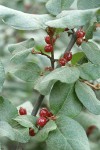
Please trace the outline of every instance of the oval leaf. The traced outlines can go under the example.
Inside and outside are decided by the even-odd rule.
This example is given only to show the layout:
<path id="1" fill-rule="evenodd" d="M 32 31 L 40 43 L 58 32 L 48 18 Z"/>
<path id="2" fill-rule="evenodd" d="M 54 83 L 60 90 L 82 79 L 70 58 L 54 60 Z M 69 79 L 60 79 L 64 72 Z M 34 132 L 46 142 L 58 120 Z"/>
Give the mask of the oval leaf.
<path id="1" fill-rule="evenodd" d="M 0 137 L 6 137 L 10 139 L 11 140 L 15 140 L 15 135 L 13 131 L 13 129 L 7 122 L 1 121 L 0 122 Z"/>
<path id="2" fill-rule="evenodd" d="M 63 10 L 65 10 L 69 8 L 74 1 L 75 0 L 50 0 L 46 3 L 46 7 L 49 12 L 50 13 L 54 15 L 60 14 L 59 13 Z"/>
<path id="3" fill-rule="evenodd" d="M 80 124 L 74 120 L 70 118 L 65 116 L 62 116 L 58 118 L 56 122 L 58 129 L 50 133 L 48 138 L 46 142 L 47 146 L 47 149 L 50 150 L 90 150 L 89 144 L 88 141 L 86 134 L 84 130 Z"/>
<path id="4" fill-rule="evenodd" d="M 100 1 L 98 0 L 90 0 L 92 1 L 88 0 L 78 0 L 77 3 L 78 9 L 88 9 L 100 7 Z"/>
<path id="5" fill-rule="evenodd" d="M 85 43 L 87 42 L 83 42 L 82 46 L 81 44 L 82 48 L 83 51 L 87 57 L 92 63 L 97 64 L 99 65 L 100 63 L 100 48 L 95 44 L 91 42 Z"/>
<path id="6" fill-rule="evenodd" d="M 95 15 L 96 17 L 96 13 L 99 8 L 97 9 L 81 10 L 76 10 L 62 11 L 61 14 L 58 15 L 55 20 L 50 21 L 46 22 L 46 26 L 47 25 L 51 27 L 60 28 L 66 28 L 66 24 L 68 28 L 71 29 L 76 27 L 83 26 L 90 22 Z"/>
<path id="7" fill-rule="evenodd" d="M 95 93 L 94 92 L 89 86 L 84 83 L 82 83 L 78 81 L 75 86 L 75 90 L 77 95 L 79 99 L 86 108 L 91 112 L 97 115 L 100 115 L 100 102 L 96 97 Z"/>
<path id="8" fill-rule="evenodd" d="M 18 11 L 5 7 L 1 5 L 0 6 L 0 16 L 6 24 L 7 24 L 17 29 L 22 30 L 32 30 L 41 29 L 45 29 L 46 27 L 45 22 L 47 21 L 52 20 L 53 16 L 52 18 L 51 16 L 47 14 L 39 15 L 33 14 L 29 14 Z"/>
<path id="9" fill-rule="evenodd" d="M 21 66 L 22 67 L 17 70 L 18 71 L 13 72 L 15 73 L 13 74 L 22 80 L 26 81 L 27 82 L 35 82 L 35 79 L 36 81 L 39 77 L 41 73 L 41 71 L 38 65 L 32 62 L 29 62 L 25 63 L 25 64 Z"/>
<path id="10" fill-rule="evenodd" d="M 52 86 L 56 81 L 60 81 L 64 83 L 69 83 L 67 84 L 72 83 L 73 83 L 77 80 L 78 80 L 80 72 L 79 71 L 76 67 L 72 67 L 64 66 L 66 67 L 61 67 L 56 69 L 43 78 L 42 77 L 41 82 L 39 79 L 39 82 L 35 85 L 35 89 L 39 91 L 41 93 L 45 95 L 47 95 L 49 93 Z"/>
<path id="11" fill-rule="evenodd" d="M 53 111 L 53 113 L 59 116 L 60 115 L 65 115 L 70 117 L 74 117 L 80 113 L 82 109 L 82 105 L 78 99 L 75 93 L 74 89 L 74 85 L 72 84 L 67 84 L 59 82 L 55 83 L 51 91 L 50 96 L 50 100 L 49 98 L 51 110 Z"/>
<path id="12" fill-rule="evenodd" d="M 86 63 L 78 67 L 78 68 L 80 71 L 80 77 L 86 80 L 95 80 L 100 78 L 100 65 L 95 65 L 89 62 L 90 63 Z"/>
<path id="13" fill-rule="evenodd" d="M 35 134 L 38 130 L 35 125 L 36 123 L 36 117 L 28 115 L 23 115 L 21 116 L 17 116 L 14 120 L 18 122 L 18 123 L 24 127 L 29 127 L 30 129 L 30 127 L 34 129 L 35 130 Z"/>
<path id="14" fill-rule="evenodd" d="M 34 46 L 34 39 L 30 38 L 32 39 L 26 40 L 26 41 L 15 44 L 13 44 L 9 46 L 9 50 L 12 54 L 11 62 L 12 61 L 14 63 L 19 64 L 17 63 L 22 63 L 24 60 L 25 62 L 25 60 L 31 52 Z"/>
<path id="15" fill-rule="evenodd" d="M 18 112 L 15 106 L 14 105 L 13 106 L 11 102 L 6 99 L 5 99 L 2 97 L 0 97 L 0 120 L 4 121 L 11 122 L 12 118 L 17 116 L 18 114 Z"/>

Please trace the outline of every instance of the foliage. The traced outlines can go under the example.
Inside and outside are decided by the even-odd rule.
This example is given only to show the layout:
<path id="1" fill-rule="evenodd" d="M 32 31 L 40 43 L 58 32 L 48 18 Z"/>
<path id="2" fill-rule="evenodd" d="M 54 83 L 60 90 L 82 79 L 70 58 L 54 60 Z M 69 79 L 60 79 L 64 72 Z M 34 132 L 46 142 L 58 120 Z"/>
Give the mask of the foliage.
<path id="1" fill-rule="evenodd" d="M 94 137 L 86 135 L 87 131 L 90 126 L 94 125 L 99 130 L 93 135 L 100 137 L 100 116 L 100 83 L 96 83 L 94 82 L 100 78 L 100 46 L 98 40 L 95 35 L 95 30 L 98 30 L 97 26 L 100 21 L 100 4 L 99 0 L 92 1 L 86 0 L 77 1 L 77 9 L 72 10 L 74 0 L 47 0 L 29 1 L 28 3 L 18 0 L 11 5 L 6 3 L 5 1 L 1 3 L 0 8 L 0 16 L 6 29 L 9 28 L 11 31 L 10 36 L 13 35 L 13 39 L 9 39 L 9 37 L 5 36 L 7 41 L 3 43 L 10 43 L 7 50 L 1 53 L 0 66 L 0 90 L 1 94 L 0 99 L 0 143 L 3 143 L 1 139 L 5 137 L 9 140 L 25 144 L 22 146 L 27 150 L 25 143 L 31 145 L 32 143 L 32 149 L 41 149 L 56 150 L 54 149 L 63 150 L 98 150 L 98 141 L 96 141 L 96 147 L 92 142 Z M 39 114 L 34 115 L 34 110 L 39 112 L 40 104 L 43 99 L 37 99 L 41 93 L 43 98 L 45 97 L 44 105 L 48 107 L 52 115 L 47 118 L 47 123 L 42 129 L 37 125 L 37 121 Z M 21 102 L 18 102 L 18 98 L 25 99 L 30 99 L 29 105 L 22 104 L 27 110 L 27 115 L 18 114 Z M 59 58 L 63 58 L 65 53 L 69 53 L 70 50 L 73 55 L 72 61 L 68 60 L 65 66 L 59 66 Z M 50 42 L 54 49 L 49 53 L 45 51 L 44 47 L 46 44 L 45 36 L 50 35 Z M 82 39 L 82 44 L 79 45 L 75 44 L 77 37 L 77 30 L 84 30 L 85 34 Z M 33 14 L 32 10 L 37 4 L 43 6 L 39 11 Z M 35 131 L 35 136 L 31 138 L 29 131 L 31 128 Z M 37 147 L 33 147 L 33 142 L 37 142 Z M 36 101 L 33 108 L 31 102 Z M 14 10 L 19 6 L 18 10 Z M 41 14 L 41 10 L 45 9 Z M 1 50 L 4 45 L 2 44 Z M 25 12 L 18 11 L 20 10 Z M 41 148 L 40 146 L 41 141 Z"/>

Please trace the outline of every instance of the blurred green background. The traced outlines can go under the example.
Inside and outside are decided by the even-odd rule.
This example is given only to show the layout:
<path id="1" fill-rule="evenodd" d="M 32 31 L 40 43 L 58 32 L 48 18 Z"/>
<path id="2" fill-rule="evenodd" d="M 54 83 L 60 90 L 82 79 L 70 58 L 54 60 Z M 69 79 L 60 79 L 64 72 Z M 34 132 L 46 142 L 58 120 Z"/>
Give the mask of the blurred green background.
<path id="1" fill-rule="evenodd" d="M 31 83 L 26 83 L 12 75 L 13 68 L 16 67 L 15 65 L 10 62 L 11 55 L 9 51 L 8 50 L 8 45 L 20 42 L 32 37 L 34 37 L 36 43 L 43 46 L 45 45 L 44 38 L 46 34 L 45 32 L 41 30 L 37 31 L 22 31 L 16 30 L 6 25 L 0 19 L 0 58 L 2 61 L 5 67 L 6 75 L 6 81 L 5 81 L 3 90 L 2 95 L 10 100 L 17 107 L 25 102 L 24 106 L 26 107 L 26 105 L 30 108 L 32 107 L 32 103 L 34 106 L 34 102 L 38 99 L 39 94 L 38 92 L 33 90 L 33 84 Z M 26 13 L 38 14 L 42 14 L 47 13 L 47 9 L 46 11 L 45 6 L 44 0 L 12 0 L 14 1 L 8 0 L 0 0 L 0 5 L 3 5 L 7 7 L 22 11 Z M 46 150 L 46 146 L 45 143 L 38 143 L 32 140 L 31 139 L 30 143 L 25 144 L 21 144 L 14 142 L 10 141 L 7 139 L 1 139 L 2 141 L 1 149 L 4 150 Z M 62 33 L 60 37 L 57 41 L 55 49 L 56 57 L 60 56 L 63 50 L 65 49 L 69 39 L 66 33 Z M 100 150 L 100 131 L 94 130 L 93 134 L 91 135 L 90 140 L 91 150 Z M 47 59 L 47 58 L 39 56 L 34 56 L 30 55 L 28 59 L 35 62 L 36 61 L 38 62 L 40 66 L 44 69 L 48 64 L 49 67 L 49 63 Z M 98 43 L 99 47 L 100 45 L 100 28 L 98 27 L 96 31 L 95 33 L 94 31 L 94 38 L 93 40 Z M 80 48 L 79 48 L 75 45 L 73 49 L 73 52 L 80 51 Z M 48 97 L 46 97 L 44 101 L 43 106 L 47 105 L 48 107 Z M 97 94 L 98 99 L 100 99 L 100 91 L 96 91 L 96 96 Z M 76 8 L 76 3 L 72 4 L 72 9 Z M 96 118 L 100 124 L 100 117 Z M 46 3 L 47 0 L 45 0 Z M 38 39 L 37 37 L 38 34 Z M 25 103 L 26 102 L 27 102 L 29 103 Z"/>

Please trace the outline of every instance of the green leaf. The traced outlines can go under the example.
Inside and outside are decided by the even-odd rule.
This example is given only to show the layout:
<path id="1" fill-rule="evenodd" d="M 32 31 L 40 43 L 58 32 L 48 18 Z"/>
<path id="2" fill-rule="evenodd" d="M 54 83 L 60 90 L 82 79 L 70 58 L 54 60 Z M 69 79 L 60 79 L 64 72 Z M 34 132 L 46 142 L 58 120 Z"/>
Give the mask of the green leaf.
<path id="1" fill-rule="evenodd" d="M 12 128 L 7 122 L 1 121 L 0 122 L 0 137 L 6 137 L 10 139 L 10 140 L 14 140 L 15 139 L 15 135 Z"/>
<path id="2" fill-rule="evenodd" d="M 5 136 L 14 141 L 22 143 L 27 143 L 30 139 L 29 132 L 29 128 L 25 128 L 20 125 L 15 121 L 12 121 L 11 127 L 7 122 L 1 121 L 0 122 L 0 137 L 1 137 Z"/>
<path id="3" fill-rule="evenodd" d="M 71 62 L 74 66 L 75 65 L 86 55 L 82 52 L 80 52 L 73 54 L 73 56 Z"/>
<path id="4" fill-rule="evenodd" d="M 7 24 L 17 29 L 22 30 L 32 30 L 41 29 L 45 29 L 46 27 L 45 22 L 53 19 L 53 17 L 51 17 L 51 16 L 47 14 L 39 15 L 33 14 L 29 14 L 18 11 L 5 7 L 1 5 L 0 6 L 0 16 L 6 24 Z"/>
<path id="5" fill-rule="evenodd" d="M 95 23 L 91 23 L 90 25 L 89 23 L 89 26 L 86 31 L 85 39 L 88 39 L 86 40 L 91 39 L 93 38 L 93 33 L 95 29 L 96 28 Z"/>
<path id="6" fill-rule="evenodd" d="M 34 139 L 37 141 L 42 142 L 46 140 L 48 136 L 48 135 L 51 131 L 56 130 L 57 127 L 54 121 L 50 120 L 39 132 L 35 135 Z"/>
<path id="7" fill-rule="evenodd" d="M 57 130 L 54 131 L 50 133 L 48 138 L 46 142 L 47 146 L 47 149 L 50 150 L 90 150 L 88 140 L 85 132 L 81 125 L 77 122 L 70 118 L 65 116 L 62 116 L 58 118 L 56 122 L 57 126 Z"/>
<path id="8" fill-rule="evenodd" d="M 50 100 L 49 98 L 50 103 L 50 106 L 53 113 L 59 116 L 61 115 L 65 115 L 70 117 L 74 117 L 80 113 L 82 109 L 82 105 L 79 101 L 75 93 L 74 89 L 74 85 L 72 84 L 67 84 L 59 82 L 56 82 L 53 87 L 50 94 Z"/>
<path id="9" fill-rule="evenodd" d="M 79 9 L 88 9 L 100 7 L 100 1 L 98 0 L 90 0 L 92 1 L 88 0 L 78 0 L 77 3 L 78 10 Z"/>
<path id="10" fill-rule="evenodd" d="M 50 21 L 46 22 L 46 26 L 47 25 L 51 27 L 60 28 L 66 28 L 66 24 L 68 28 L 71 29 L 76 27 L 83 26 L 90 22 L 93 18 L 94 16 L 96 19 L 96 14 L 99 9 L 99 8 L 97 9 L 81 10 L 76 10 L 62 11 L 61 14 L 58 15 L 55 20 Z"/>
<path id="11" fill-rule="evenodd" d="M 58 15 L 62 10 L 65 10 L 69 8 L 74 1 L 75 0 L 50 0 L 46 3 L 46 7 L 49 12 L 50 13 L 54 15 Z"/>
<path id="12" fill-rule="evenodd" d="M 47 95 L 49 93 L 52 86 L 56 81 L 60 81 L 64 83 L 69 83 L 67 84 L 74 83 L 77 79 L 78 81 L 79 76 L 79 72 L 80 73 L 78 69 L 76 67 L 72 67 L 64 66 L 66 67 L 61 67 L 56 69 L 47 75 L 45 77 L 41 78 L 41 82 L 40 79 L 36 84 L 34 88 L 40 92 L 41 93 L 45 95 Z"/>
<path id="13" fill-rule="evenodd" d="M 82 112 L 77 116 L 78 117 L 74 119 L 79 122 L 83 127 L 86 131 L 88 128 L 88 127 L 92 126 L 96 126 L 97 128 L 97 130 L 98 128 L 100 132 L 100 115 L 94 115 L 87 112 Z"/>
<path id="14" fill-rule="evenodd" d="M 85 43 L 87 42 L 83 42 L 83 44 L 81 46 L 83 51 L 87 57 L 92 63 L 97 64 L 99 65 L 100 63 L 100 48 L 95 44 L 91 42 Z"/>
<path id="15" fill-rule="evenodd" d="M 88 110 L 94 114 L 99 115 L 100 115 L 100 102 L 96 97 L 95 93 L 94 92 L 89 86 L 84 83 L 82 83 L 78 81 L 76 84 L 75 89 L 77 95 L 79 99 L 82 103 Z"/>
<path id="16" fill-rule="evenodd" d="M 20 63 L 22 63 L 24 60 L 25 62 L 25 60 L 31 52 L 34 46 L 34 39 L 31 39 L 27 40 L 23 42 L 21 42 L 17 44 L 13 44 L 9 46 L 9 50 L 12 54 L 12 56 L 11 61 L 17 64 Z"/>
<path id="17" fill-rule="evenodd" d="M 14 52 L 14 54 L 21 51 L 29 49 L 34 47 L 34 39 L 32 38 L 30 39 L 29 39 L 25 41 L 15 44 L 10 44 L 8 48 L 11 54 L 13 54 Z"/>
<path id="18" fill-rule="evenodd" d="M 99 9 L 96 14 L 97 20 L 97 22 L 100 22 L 100 9 Z"/>
<path id="19" fill-rule="evenodd" d="M 86 80 L 95 80 L 100 78 L 100 65 L 95 65 L 89 62 L 90 63 L 86 63 L 78 67 L 78 68 L 80 71 L 80 77 Z"/>
<path id="20" fill-rule="evenodd" d="M 9 124 L 11 122 L 12 118 L 16 117 L 18 114 L 17 110 L 15 106 L 11 104 L 11 102 L 6 99 L 5 99 L 2 97 L 0 97 L 0 120 L 5 121 L 7 121 Z"/>
<path id="21" fill-rule="evenodd" d="M 15 118 L 13 119 L 16 121 L 21 125 L 24 127 L 29 127 L 30 129 L 30 127 L 34 129 L 36 133 L 38 130 L 35 125 L 36 123 L 36 117 L 28 115 L 21 115 L 23 116 L 18 116 Z"/>
<path id="22" fill-rule="evenodd" d="M 27 143 L 30 139 L 29 132 L 29 128 L 26 128 L 20 125 L 16 122 L 14 123 L 13 124 L 12 128 L 13 126 L 13 130 L 15 134 L 15 141 L 22 143 Z"/>
<path id="23" fill-rule="evenodd" d="M 25 60 L 31 52 L 32 49 L 27 49 L 29 50 L 26 50 L 19 52 L 12 57 L 11 60 L 12 62 L 16 64 L 21 63 L 24 61 L 25 61 Z"/>
<path id="24" fill-rule="evenodd" d="M 28 62 L 26 63 L 20 67 L 17 71 L 14 72 L 14 75 L 21 79 L 22 80 L 23 80 L 27 82 L 33 82 L 34 80 L 34 82 L 39 78 L 41 71 L 38 65 L 32 62 Z"/>
<path id="25" fill-rule="evenodd" d="M 3 65 L 0 60 L 0 92 L 1 92 L 5 78 L 5 73 Z"/>

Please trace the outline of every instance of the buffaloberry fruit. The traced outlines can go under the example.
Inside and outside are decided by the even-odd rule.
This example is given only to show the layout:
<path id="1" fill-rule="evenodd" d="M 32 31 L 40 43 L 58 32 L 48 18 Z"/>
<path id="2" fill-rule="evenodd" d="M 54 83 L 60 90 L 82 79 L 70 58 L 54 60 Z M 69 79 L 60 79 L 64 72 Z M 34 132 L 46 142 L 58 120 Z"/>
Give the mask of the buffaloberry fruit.
<path id="1" fill-rule="evenodd" d="M 48 117 L 49 117 L 53 116 L 52 112 L 49 112 Z"/>
<path id="2" fill-rule="evenodd" d="M 61 58 L 59 59 L 59 63 L 61 66 L 65 66 L 66 62 L 67 62 L 65 58 Z"/>
<path id="3" fill-rule="evenodd" d="M 79 46 L 82 44 L 83 40 L 82 38 L 78 38 L 76 41 L 76 44 Z"/>
<path id="4" fill-rule="evenodd" d="M 79 29 L 76 33 L 77 38 L 83 38 L 84 37 L 83 32 L 82 33 Z"/>
<path id="5" fill-rule="evenodd" d="M 47 121 L 48 120 L 44 117 L 40 117 L 39 119 L 38 117 L 37 124 L 39 127 L 44 127 L 46 125 Z"/>
<path id="6" fill-rule="evenodd" d="M 39 115 L 41 116 L 39 117 L 48 117 L 49 116 L 49 112 L 46 108 L 42 108 L 40 111 Z"/>
<path id="7" fill-rule="evenodd" d="M 19 113 L 21 115 L 26 115 L 27 113 L 26 109 L 21 107 L 20 106 Z"/>
<path id="8" fill-rule="evenodd" d="M 48 44 L 51 44 L 50 36 L 46 36 L 45 38 L 45 42 Z"/>
<path id="9" fill-rule="evenodd" d="M 77 38 L 83 38 L 85 36 L 85 32 L 82 30 L 78 30 L 76 33 Z"/>
<path id="10" fill-rule="evenodd" d="M 46 45 L 44 48 L 45 52 L 52 52 L 53 50 L 53 46 L 50 44 Z"/>
<path id="11" fill-rule="evenodd" d="M 52 42 L 55 43 L 56 39 L 52 38 L 52 40 L 51 42 L 50 36 L 46 36 L 45 38 L 45 42 L 48 44 L 51 44 Z"/>
<path id="12" fill-rule="evenodd" d="M 82 33 L 83 31 L 83 38 L 85 35 L 85 31 L 81 30 Z"/>
<path id="13" fill-rule="evenodd" d="M 35 136 L 35 134 L 34 129 L 30 128 L 29 131 L 29 135 L 31 136 Z"/>
<path id="14" fill-rule="evenodd" d="M 89 127 L 86 132 L 87 136 L 90 136 L 96 127 L 96 126 L 93 125 Z"/>
<path id="15" fill-rule="evenodd" d="M 64 55 L 64 59 L 65 57 L 66 61 L 70 61 L 72 58 L 72 53 L 71 52 L 66 52 Z"/>

